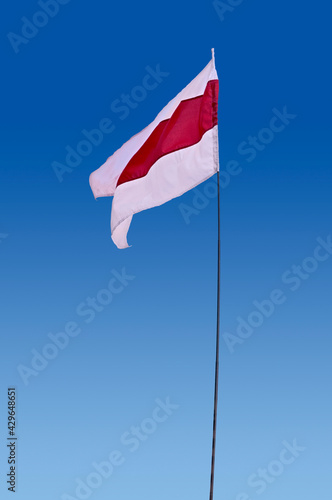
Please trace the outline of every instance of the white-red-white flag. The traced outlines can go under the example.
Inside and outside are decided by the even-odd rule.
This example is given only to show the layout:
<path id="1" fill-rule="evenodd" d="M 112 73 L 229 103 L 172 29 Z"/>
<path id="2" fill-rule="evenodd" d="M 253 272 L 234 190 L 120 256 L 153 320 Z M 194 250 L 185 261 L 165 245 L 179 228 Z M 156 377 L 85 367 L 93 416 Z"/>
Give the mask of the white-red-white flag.
<path id="1" fill-rule="evenodd" d="M 135 213 L 160 205 L 190 190 L 216 173 L 219 169 L 218 138 L 218 129 L 217 120 L 219 83 L 213 56 L 212 59 L 202 72 L 171 101 L 167 104 L 150 125 L 129 140 L 118 150 L 97 170 L 90 175 L 90 185 L 95 197 L 114 196 L 111 217 L 111 229 L 112 239 L 118 248 L 128 248 L 127 235 L 132 218 Z"/>

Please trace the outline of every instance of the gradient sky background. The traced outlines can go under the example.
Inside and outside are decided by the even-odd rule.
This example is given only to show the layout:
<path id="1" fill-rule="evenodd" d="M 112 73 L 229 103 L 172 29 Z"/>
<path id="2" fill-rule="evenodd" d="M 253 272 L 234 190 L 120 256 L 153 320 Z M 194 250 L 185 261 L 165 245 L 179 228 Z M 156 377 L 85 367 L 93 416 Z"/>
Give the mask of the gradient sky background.
<path id="1" fill-rule="evenodd" d="M 84 481 L 94 470 L 93 463 L 105 461 L 113 450 L 121 451 L 124 462 L 86 498 L 126 500 L 208 499 L 212 425 L 216 294 L 216 197 L 211 197 L 186 225 L 178 204 L 194 205 L 193 191 L 158 208 L 135 215 L 129 234 L 130 249 L 119 251 L 111 241 L 109 226 L 111 198 L 94 200 L 88 182 L 89 174 L 128 139 L 152 121 L 160 109 L 200 72 L 209 61 L 211 47 L 215 47 L 220 84 L 219 120 L 221 170 L 225 170 L 229 161 L 237 160 L 239 172 L 221 192 L 222 239 L 221 332 L 235 335 L 239 316 L 246 320 L 255 309 L 253 302 L 268 299 L 273 289 L 282 289 L 284 302 L 231 353 L 222 336 L 219 418 L 214 500 L 330 499 L 331 486 L 331 364 L 332 332 L 331 299 L 332 255 L 293 291 L 282 275 L 314 254 L 318 239 L 331 236 L 331 116 L 329 43 L 331 7 L 300 2 L 245 0 L 221 19 L 211 1 L 127 2 L 68 2 L 34 37 L 14 50 L 6 34 L 21 34 L 24 16 L 31 20 L 40 7 L 35 0 L 20 0 L 8 5 L 1 19 L 2 84 L 1 127 L 1 201 L 0 232 L 1 300 L 0 497 L 12 498 L 7 489 L 7 387 L 17 387 L 17 500 L 60 500 L 66 493 L 75 499 L 76 477 Z M 51 165 L 54 161 L 65 163 L 66 145 L 75 148 L 84 137 L 81 130 L 93 130 L 104 117 L 112 120 L 115 127 L 60 184 Z M 18 372 L 18 365 L 31 366 L 33 348 L 40 352 L 50 340 L 48 334 L 61 332 L 69 320 L 77 323 L 82 331 L 25 386 Z M 90 323 L 76 312 L 77 306 L 107 286 L 113 271 L 123 270 L 135 277 Z M 180 406 L 133 452 L 121 442 L 121 435 L 151 416 L 158 398 Z M 168 75 L 123 119 L 110 108 L 113 102 L 142 82 L 147 68 L 158 66 Z M 284 110 L 295 116 L 251 162 L 237 147 L 268 126 L 275 109 Z M 247 480 L 261 468 L 276 467 L 283 443 L 295 440 L 305 450 L 260 494 Z"/>

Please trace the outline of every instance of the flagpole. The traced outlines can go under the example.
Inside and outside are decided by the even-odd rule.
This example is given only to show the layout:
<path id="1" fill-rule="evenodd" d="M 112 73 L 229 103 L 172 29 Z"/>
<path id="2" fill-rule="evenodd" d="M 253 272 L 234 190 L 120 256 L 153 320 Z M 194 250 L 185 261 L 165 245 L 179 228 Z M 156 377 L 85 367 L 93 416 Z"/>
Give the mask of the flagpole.
<path id="1" fill-rule="evenodd" d="M 214 402 L 213 425 L 212 451 L 211 464 L 210 493 L 209 500 L 213 500 L 214 486 L 215 453 L 216 443 L 217 416 L 218 394 L 219 370 L 219 348 L 220 326 L 220 186 L 219 169 L 217 172 L 218 200 L 218 232 L 217 255 L 217 314 L 216 337 L 216 347 L 215 370 Z"/>

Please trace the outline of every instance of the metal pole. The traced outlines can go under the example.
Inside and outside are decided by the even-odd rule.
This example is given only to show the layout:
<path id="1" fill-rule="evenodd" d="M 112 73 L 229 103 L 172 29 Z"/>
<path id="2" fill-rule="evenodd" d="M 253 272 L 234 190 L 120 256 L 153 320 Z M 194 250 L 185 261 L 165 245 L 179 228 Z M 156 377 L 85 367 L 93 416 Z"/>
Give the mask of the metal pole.
<path id="1" fill-rule="evenodd" d="M 215 371 L 214 403 L 213 426 L 212 452 L 211 465 L 210 493 L 209 500 L 213 500 L 214 484 L 215 455 L 216 441 L 217 416 L 218 394 L 219 370 L 219 341 L 220 333 L 219 335 L 220 325 L 220 186 L 219 171 L 217 172 L 218 194 L 218 250 L 217 261 L 218 259 L 217 268 L 217 314 L 216 337 L 216 348 Z"/>

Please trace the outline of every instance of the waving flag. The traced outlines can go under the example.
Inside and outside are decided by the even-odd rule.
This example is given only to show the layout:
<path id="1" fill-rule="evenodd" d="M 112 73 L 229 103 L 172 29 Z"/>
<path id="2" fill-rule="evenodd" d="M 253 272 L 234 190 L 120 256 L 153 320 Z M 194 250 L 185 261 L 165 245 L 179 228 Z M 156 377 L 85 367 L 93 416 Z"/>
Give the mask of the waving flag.
<path id="1" fill-rule="evenodd" d="M 111 229 L 112 239 L 119 249 L 128 247 L 127 235 L 132 218 L 134 214 L 162 204 L 190 190 L 216 173 L 219 169 L 217 112 L 218 108 L 218 79 L 213 56 L 211 61 L 195 79 L 188 85 L 162 110 L 151 124 L 128 141 L 118 150 L 97 170 L 90 175 L 90 185 L 95 197 L 114 196 L 111 217 Z"/>

